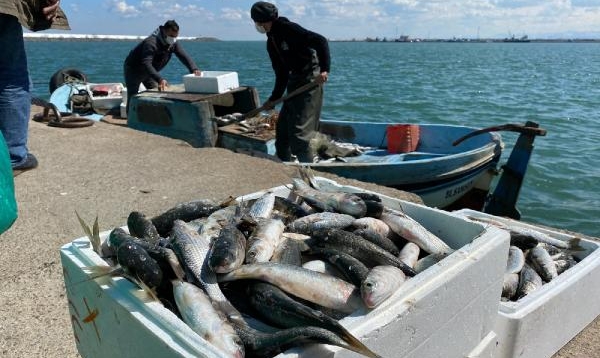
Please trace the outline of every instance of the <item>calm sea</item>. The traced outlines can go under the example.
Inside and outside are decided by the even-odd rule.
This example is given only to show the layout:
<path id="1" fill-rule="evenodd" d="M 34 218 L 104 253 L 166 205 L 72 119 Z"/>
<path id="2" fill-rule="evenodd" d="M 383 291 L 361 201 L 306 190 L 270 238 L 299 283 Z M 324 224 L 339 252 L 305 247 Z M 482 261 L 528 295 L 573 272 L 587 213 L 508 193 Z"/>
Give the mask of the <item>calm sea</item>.
<path id="1" fill-rule="evenodd" d="M 524 220 L 600 237 L 600 230 L 597 224 L 600 211 L 600 62 L 600 44 L 592 43 L 331 43 L 332 67 L 331 76 L 326 89 L 323 119 L 459 124 L 481 127 L 510 123 L 538 122 L 549 134 L 545 137 L 538 137 L 518 205 Z M 123 82 L 122 62 L 135 42 L 26 42 L 29 65 L 35 95 L 48 98 L 48 81 L 54 72 L 65 67 L 77 68 L 86 74 L 90 82 Z M 273 77 L 264 42 L 184 42 L 185 47 L 203 70 L 232 70 L 238 72 L 240 84 L 257 87 L 263 101 L 272 89 Z M 185 68 L 174 58 L 162 74 L 172 83 L 181 83 Z M 518 137 L 515 133 L 502 132 L 508 154 Z"/>

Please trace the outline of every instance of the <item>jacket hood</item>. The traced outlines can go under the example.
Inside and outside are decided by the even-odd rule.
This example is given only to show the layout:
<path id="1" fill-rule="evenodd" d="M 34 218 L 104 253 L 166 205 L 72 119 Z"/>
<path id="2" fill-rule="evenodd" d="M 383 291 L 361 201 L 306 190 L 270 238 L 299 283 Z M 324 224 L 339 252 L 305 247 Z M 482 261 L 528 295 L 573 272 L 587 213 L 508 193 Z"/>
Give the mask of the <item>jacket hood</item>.
<path id="1" fill-rule="evenodd" d="M 161 46 L 169 46 L 169 45 L 166 41 L 166 39 L 163 30 L 163 26 L 160 26 L 154 30 L 151 35 L 151 36 L 155 36 L 157 38 L 158 42 Z"/>

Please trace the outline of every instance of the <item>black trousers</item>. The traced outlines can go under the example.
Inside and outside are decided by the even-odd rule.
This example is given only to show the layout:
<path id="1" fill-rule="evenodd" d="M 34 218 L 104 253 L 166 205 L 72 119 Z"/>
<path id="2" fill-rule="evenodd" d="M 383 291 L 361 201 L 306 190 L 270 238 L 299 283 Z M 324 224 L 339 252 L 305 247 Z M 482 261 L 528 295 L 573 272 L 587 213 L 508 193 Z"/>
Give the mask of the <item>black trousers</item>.
<path id="1" fill-rule="evenodd" d="M 282 161 L 291 161 L 291 154 L 296 155 L 300 162 L 312 162 L 314 154 L 310 148 L 309 143 L 315 134 L 319 129 L 319 122 L 323 101 L 323 86 L 320 85 L 312 89 L 296 96 L 284 102 L 278 118 L 276 130 L 276 140 L 275 144 L 277 155 Z M 288 93 L 311 81 L 317 72 L 319 74 L 318 70 L 302 76 L 291 76 L 287 88 Z"/>
<path id="2" fill-rule="evenodd" d="M 124 69 L 125 85 L 127 89 L 127 107 L 126 109 L 128 114 L 128 112 L 131 98 L 139 92 L 139 87 L 142 82 L 147 89 L 158 88 L 158 83 L 153 79 L 146 73 L 142 73 L 132 67 L 133 66 L 124 65 Z"/>

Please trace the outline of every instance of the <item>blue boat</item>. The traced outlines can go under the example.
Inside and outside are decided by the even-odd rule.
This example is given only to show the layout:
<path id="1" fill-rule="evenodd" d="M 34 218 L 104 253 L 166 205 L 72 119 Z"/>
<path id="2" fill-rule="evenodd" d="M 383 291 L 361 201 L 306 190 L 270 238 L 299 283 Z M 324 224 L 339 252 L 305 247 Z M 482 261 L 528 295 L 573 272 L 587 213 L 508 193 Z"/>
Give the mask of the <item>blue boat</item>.
<path id="1" fill-rule="evenodd" d="M 327 135 L 337 142 L 352 143 L 365 149 L 359 155 L 312 163 L 286 162 L 290 166 L 309 166 L 315 170 L 330 173 L 344 177 L 396 188 L 414 193 L 420 196 L 427 206 L 449 209 L 466 207 L 482 210 L 485 200 L 490 200 L 488 195 L 494 178 L 499 172 L 499 162 L 504 146 L 501 136 L 496 132 L 466 126 L 433 124 L 418 124 L 418 143 L 412 152 L 393 153 L 388 150 L 388 128 L 399 123 L 357 122 L 322 120 L 320 124 L 320 132 Z M 275 155 L 274 134 L 268 132 L 256 133 L 246 133 L 237 124 L 219 128 L 219 145 L 240 152 L 259 152 L 269 155 Z M 502 196 L 509 202 L 501 205 L 511 209 L 497 209 L 511 212 L 512 217 L 519 215 L 515 207 L 521 182 L 511 195 L 506 193 Z M 510 127 L 492 127 L 492 129 L 522 131 L 523 126 L 509 125 Z M 535 133 L 525 129 L 532 144 Z M 525 167 L 512 172 L 521 172 L 521 181 L 526 169 L 526 163 Z M 525 158 L 518 156 L 528 162 L 531 149 Z"/>

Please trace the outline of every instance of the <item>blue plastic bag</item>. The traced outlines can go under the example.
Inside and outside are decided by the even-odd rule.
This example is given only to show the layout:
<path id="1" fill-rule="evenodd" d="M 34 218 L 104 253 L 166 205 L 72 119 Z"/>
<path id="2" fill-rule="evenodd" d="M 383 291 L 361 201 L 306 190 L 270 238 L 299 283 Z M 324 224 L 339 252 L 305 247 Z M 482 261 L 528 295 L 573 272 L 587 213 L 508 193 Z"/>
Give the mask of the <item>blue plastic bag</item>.
<path id="1" fill-rule="evenodd" d="M 15 197 L 14 186 L 13 173 L 7 146 L 2 135 L 0 135 L 0 234 L 6 231 L 14 222 L 17 218 L 17 205 Z"/>

